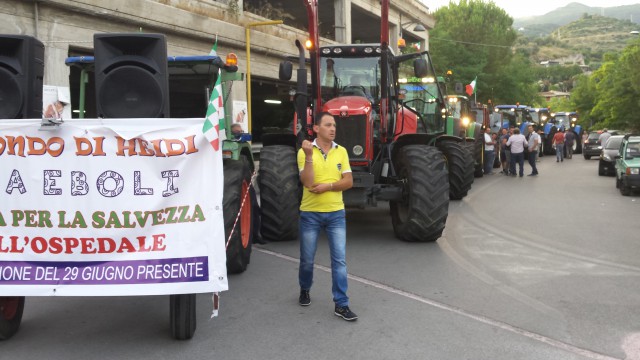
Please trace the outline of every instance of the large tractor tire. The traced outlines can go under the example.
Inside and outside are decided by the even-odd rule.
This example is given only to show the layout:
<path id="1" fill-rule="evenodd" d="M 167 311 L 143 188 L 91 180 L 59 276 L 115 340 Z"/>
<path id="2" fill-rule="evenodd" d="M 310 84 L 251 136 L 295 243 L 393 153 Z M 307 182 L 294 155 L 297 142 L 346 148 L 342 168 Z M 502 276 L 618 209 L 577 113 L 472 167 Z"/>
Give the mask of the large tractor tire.
<path id="1" fill-rule="evenodd" d="M 196 294 L 178 294 L 176 295 L 170 295 L 170 324 L 172 337 L 178 340 L 187 340 L 192 338 L 196 329 Z"/>
<path id="2" fill-rule="evenodd" d="M 451 200 L 459 200 L 465 197 L 470 189 L 474 180 L 474 164 L 472 159 L 462 144 L 454 141 L 443 141 L 438 144 L 438 148 L 445 156 L 447 163 L 449 178 L 449 194 Z"/>
<path id="3" fill-rule="evenodd" d="M 5 340 L 10 338 L 18 331 L 21 321 L 25 303 L 25 297 L 0 297 L 0 340 Z"/>
<path id="4" fill-rule="evenodd" d="M 435 241 L 442 235 L 448 214 L 449 198 L 449 182 L 445 159 L 442 153 L 434 147 L 425 145 L 408 145 L 399 150 L 395 163 L 400 182 L 403 186 L 402 192 L 403 196 L 402 201 L 390 201 L 390 208 L 394 233 L 400 240 L 415 242 L 430 242 Z"/>
<path id="5" fill-rule="evenodd" d="M 292 146 L 281 145 L 266 146 L 261 150 L 260 159 L 259 183 L 262 213 L 262 223 L 261 230 L 263 238 L 268 241 L 285 241 L 298 239 L 299 206 L 301 195 L 301 188 L 295 150 Z"/>
<path id="6" fill-rule="evenodd" d="M 225 241 L 229 241 L 226 251 L 227 261 L 227 272 L 232 274 L 244 272 L 249 264 L 252 247 L 253 226 L 255 217 L 251 191 L 254 191 L 251 185 L 251 172 L 248 161 L 244 156 L 239 160 L 225 160 L 224 165 L 224 179 L 223 212 L 225 227 Z"/>
<path id="7" fill-rule="evenodd" d="M 484 154 L 483 145 L 481 141 L 475 140 L 472 142 L 465 142 L 465 146 L 470 154 L 469 156 L 474 160 L 474 177 L 478 178 L 483 177 L 484 171 Z"/>
<path id="8" fill-rule="evenodd" d="M 577 134 L 574 130 L 574 133 L 576 137 L 575 142 L 576 146 L 575 146 L 573 154 L 582 154 L 583 150 L 582 151 L 583 147 L 582 137 L 584 134 L 584 129 L 580 129 L 582 130 L 578 133 Z"/>

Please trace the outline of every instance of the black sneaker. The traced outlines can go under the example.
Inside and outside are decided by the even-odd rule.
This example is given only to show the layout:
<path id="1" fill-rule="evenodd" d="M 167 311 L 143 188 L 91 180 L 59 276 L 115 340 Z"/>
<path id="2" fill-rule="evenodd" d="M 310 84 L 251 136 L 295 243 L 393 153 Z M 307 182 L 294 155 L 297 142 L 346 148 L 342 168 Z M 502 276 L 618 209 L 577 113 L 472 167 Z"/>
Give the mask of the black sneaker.
<path id="1" fill-rule="evenodd" d="M 309 292 L 309 290 L 302 290 L 301 288 L 300 293 L 299 300 L 299 304 L 302 306 L 309 306 L 311 303 Z"/>
<path id="2" fill-rule="evenodd" d="M 355 313 L 350 310 L 348 306 L 341 307 L 337 305 L 335 307 L 335 315 L 341 317 L 345 320 L 350 321 L 354 321 L 358 319 L 358 317 Z"/>

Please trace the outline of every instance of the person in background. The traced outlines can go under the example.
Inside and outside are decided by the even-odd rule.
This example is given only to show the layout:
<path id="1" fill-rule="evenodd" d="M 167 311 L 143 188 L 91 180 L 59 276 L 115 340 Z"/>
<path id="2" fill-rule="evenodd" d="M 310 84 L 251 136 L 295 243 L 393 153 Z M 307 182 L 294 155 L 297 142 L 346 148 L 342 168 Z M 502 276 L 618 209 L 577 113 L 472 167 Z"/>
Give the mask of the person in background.
<path id="1" fill-rule="evenodd" d="M 297 156 L 297 160 L 301 182 L 304 187 L 300 208 L 299 227 L 300 249 L 299 282 L 300 289 L 299 304 L 303 306 L 309 306 L 311 301 L 309 292 L 313 282 L 314 260 L 319 234 L 323 229 L 328 239 L 331 258 L 332 290 L 335 307 L 334 314 L 348 321 L 358 320 L 358 316 L 349 308 L 346 257 L 346 226 L 345 209 L 342 192 L 353 186 L 353 178 L 346 149 L 334 142 L 336 131 L 336 121 L 330 113 L 320 112 L 314 120 L 313 130 L 318 135 L 314 141 L 304 140 Z"/>
<path id="2" fill-rule="evenodd" d="M 511 157 L 510 168 L 511 176 L 516 177 L 516 168 L 515 164 L 518 163 L 519 167 L 519 176 L 522 177 L 524 176 L 524 150 L 528 143 L 524 135 L 520 134 L 520 130 L 514 127 L 513 132 L 506 144 L 511 147 Z"/>
<path id="3" fill-rule="evenodd" d="M 565 132 L 565 142 L 564 147 L 565 145 L 566 157 L 567 159 L 571 159 L 573 154 L 573 150 L 574 142 L 577 140 L 574 132 L 569 130 Z"/>
<path id="4" fill-rule="evenodd" d="M 493 170 L 493 166 L 495 159 L 495 148 L 496 142 L 492 139 L 490 127 L 486 127 L 484 135 L 484 160 L 485 158 L 484 167 L 484 175 L 493 175 L 492 168 Z"/>
<path id="5" fill-rule="evenodd" d="M 231 125 L 231 131 L 233 135 L 241 135 L 243 132 L 242 125 L 239 123 L 235 123 Z"/>
<path id="6" fill-rule="evenodd" d="M 529 156 L 528 161 L 533 171 L 527 176 L 537 176 L 538 174 L 536 163 L 538 152 L 538 147 L 540 143 L 540 135 L 534 131 L 533 125 L 528 125 L 529 137 L 528 142 Z"/>
<path id="7" fill-rule="evenodd" d="M 501 128 L 500 145 L 500 157 L 502 165 L 502 171 L 504 175 L 509 175 L 510 153 L 510 148 L 506 144 L 509 138 L 509 134 L 507 128 Z"/>
<path id="8" fill-rule="evenodd" d="M 603 149 L 605 146 L 607 141 L 611 135 L 611 133 L 609 133 L 607 128 L 604 128 L 602 132 L 599 136 L 598 138 L 598 142 L 602 147 Z"/>
<path id="9" fill-rule="evenodd" d="M 557 132 L 556 132 L 553 138 L 552 143 L 556 150 L 556 158 L 557 158 L 556 162 L 563 162 L 563 157 L 564 139 L 564 129 L 561 130 Z"/>

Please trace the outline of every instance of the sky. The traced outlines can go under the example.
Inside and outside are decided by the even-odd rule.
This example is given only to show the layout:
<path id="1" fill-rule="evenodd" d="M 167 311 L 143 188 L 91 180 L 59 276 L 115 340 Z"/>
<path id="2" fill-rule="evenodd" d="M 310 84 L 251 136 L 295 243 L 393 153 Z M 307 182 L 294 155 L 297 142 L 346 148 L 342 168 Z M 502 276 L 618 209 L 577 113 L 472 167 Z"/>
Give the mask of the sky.
<path id="1" fill-rule="evenodd" d="M 622 0 L 542 0 L 526 1 L 520 0 L 494 0 L 493 2 L 498 6 L 502 8 L 510 15 L 515 18 L 518 18 L 545 14 L 558 8 L 563 7 L 572 2 L 576 2 L 593 7 L 611 7 L 623 5 L 640 4 L 640 0 L 632 0 L 628 1 Z M 450 0 L 420 0 L 425 4 L 433 11 L 442 6 L 447 6 Z M 455 0 L 452 2 L 456 3 L 459 1 Z"/>

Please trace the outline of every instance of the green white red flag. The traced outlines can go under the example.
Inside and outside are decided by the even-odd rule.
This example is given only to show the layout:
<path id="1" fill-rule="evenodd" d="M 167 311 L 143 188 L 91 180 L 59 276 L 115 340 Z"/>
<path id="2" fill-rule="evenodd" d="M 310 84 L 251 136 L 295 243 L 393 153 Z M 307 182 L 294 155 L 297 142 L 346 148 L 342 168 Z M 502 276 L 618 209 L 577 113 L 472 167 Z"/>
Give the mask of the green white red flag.
<path id="1" fill-rule="evenodd" d="M 226 140 L 223 95 L 221 83 L 221 74 L 219 69 L 218 71 L 218 75 L 212 92 L 210 98 L 203 127 L 203 133 L 216 152 L 219 150 L 221 141 Z M 213 56 L 217 56 L 217 37 L 209 55 Z"/>
<path id="2" fill-rule="evenodd" d="M 474 94 L 475 92 L 476 83 L 477 79 L 477 75 L 474 79 L 470 84 L 466 85 L 465 92 L 470 96 Z"/>

